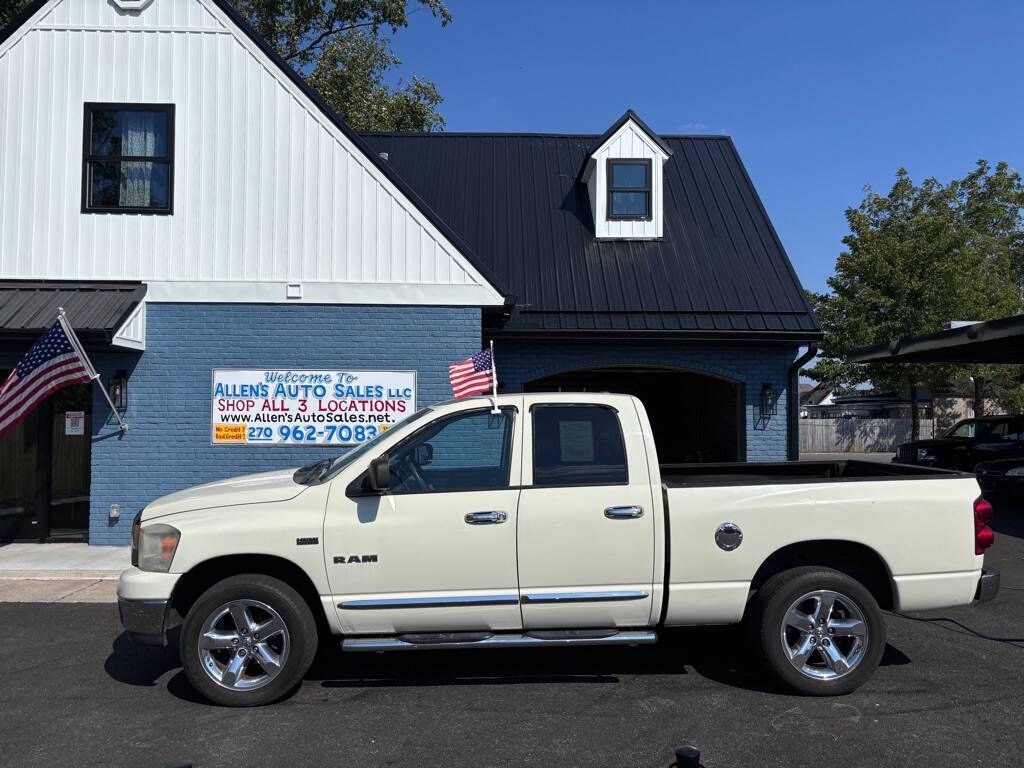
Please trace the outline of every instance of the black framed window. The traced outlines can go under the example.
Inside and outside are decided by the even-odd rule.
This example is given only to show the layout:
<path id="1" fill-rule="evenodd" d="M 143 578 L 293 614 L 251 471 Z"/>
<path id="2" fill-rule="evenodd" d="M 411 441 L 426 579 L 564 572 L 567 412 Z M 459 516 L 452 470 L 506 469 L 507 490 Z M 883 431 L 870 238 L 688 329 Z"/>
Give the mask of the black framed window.
<path id="1" fill-rule="evenodd" d="M 652 163 L 650 159 L 627 160 L 623 159 L 608 159 L 607 164 L 607 182 L 608 188 L 607 215 L 610 220 L 650 220 L 652 216 Z"/>
<path id="2" fill-rule="evenodd" d="M 537 405 L 533 407 L 533 486 L 596 485 L 623 485 L 628 483 L 628 471 L 623 436 L 617 413 L 605 405 Z"/>
<path id="3" fill-rule="evenodd" d="M 130 104 L 86 103 L 84 109 L 83 186 L 82 212 L 171 214 L 173 200 L 174 104 Z"/>

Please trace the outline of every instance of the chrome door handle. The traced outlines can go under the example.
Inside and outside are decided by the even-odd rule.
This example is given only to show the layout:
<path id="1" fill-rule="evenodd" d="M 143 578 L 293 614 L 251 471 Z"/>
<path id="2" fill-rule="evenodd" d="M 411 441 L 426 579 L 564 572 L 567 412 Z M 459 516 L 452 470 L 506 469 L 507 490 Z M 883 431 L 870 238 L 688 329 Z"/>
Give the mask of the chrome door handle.
<path id="1" fill-rule="evenodd" d="M 493 524 L 504 523 L 507 519 L 507 513 L 503 511 L 484 511 L 478 512 L 467 513 L 464 518 L 465 522 L 472 525 Z"/>
<path id="2" fill-rule="evenodd" d="M 612 519 L 634 519 L 643 516 L 643 508 L 637 505 L 630 506 L 610 507 L 604 510 L 605 517 Z"/>

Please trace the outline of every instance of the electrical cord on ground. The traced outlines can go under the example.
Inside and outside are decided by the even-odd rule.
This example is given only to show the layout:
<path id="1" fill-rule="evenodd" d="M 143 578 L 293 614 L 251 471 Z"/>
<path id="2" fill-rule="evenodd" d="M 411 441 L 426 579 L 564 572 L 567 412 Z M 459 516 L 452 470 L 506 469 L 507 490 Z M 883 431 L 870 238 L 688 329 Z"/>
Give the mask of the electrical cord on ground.
<path id="1" fill-rule="evenodd" d="M 998 642 L 1019 648 L 1024 649 L 1024 645 L 1018 645 L 1018 643 L 1024 643 L 1024 637 L 1016 638 L 991 636 L 974 629 L 954 619 L 945 617 L 937 617 L 933 618 L 923 617 L 917 617 L 894 611 L 890 612 L 894 616 L 912 621 L 923 623 L 930 623 L 947 622 L 955 625 L 961 629 L 960 634 L 966 634 L 994 642 Z M 949 631 L 958 632 L 955 629 L 938 624 L 939 627 Z"/>

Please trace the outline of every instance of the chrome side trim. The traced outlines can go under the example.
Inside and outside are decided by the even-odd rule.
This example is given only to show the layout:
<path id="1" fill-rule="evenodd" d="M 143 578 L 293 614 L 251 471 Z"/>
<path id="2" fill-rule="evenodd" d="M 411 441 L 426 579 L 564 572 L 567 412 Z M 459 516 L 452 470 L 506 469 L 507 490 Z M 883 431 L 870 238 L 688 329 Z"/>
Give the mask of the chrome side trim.
<path id="1" fill-rule="evenodd" d="M 644 599 L 649 596 L 649 592 L 637 591 L 597 591 L 593 592 L 543 593 L 525 594 L 522 597 L 523 602 L 535 604 L 548 603 L 593 602 L 637 600 Z"/>
<path id="2" fill-rule="evenodd" d="M 453 607 L 495 605 L 514 605 L 520 603 L 517 594 L 498 594 L 496 595 L 461 595 L 437 597 L 408 598 L 361 599 L 345 601 L 338 604 L 338 608 L 347 610 L 376 609 L 423 608 L 436 607 Z"/>
<path id="3" fill-rule="evenodd" d="M 515 634 L 493 635 L 482 640 L 427 643 L 412 643 L 404 641 L 397 637 L 347 637 L 342 642 L 342 650 L 346 652 L 382 652 L 386 651 L 463 649 L 480 648 L 511 648 L 557 646 L 602 645 L 631 645 L 652 644 L 658 640 L 655 631 L 643 631 L 619 631 L 611 635 L 602 637 L 558 638 L 551 639 L 535 637 L 525 634 Z"/>

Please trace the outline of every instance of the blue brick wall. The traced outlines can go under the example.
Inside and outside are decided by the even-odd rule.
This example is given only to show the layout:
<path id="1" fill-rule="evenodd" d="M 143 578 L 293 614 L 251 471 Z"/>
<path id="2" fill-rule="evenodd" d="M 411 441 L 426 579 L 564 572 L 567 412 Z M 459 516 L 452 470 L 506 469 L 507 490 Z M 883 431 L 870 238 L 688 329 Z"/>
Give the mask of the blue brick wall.
<path id="1" fill-rule="evenodd" d="M 673 367 L 726 378 L 745 385 L 746 458 L 750 461 L 784 461 L 787 457 L 787 415 L 789 369 L 796 356 L 797 346 L 764 344 L 758 345 L 716 344 L 688 345 L 668 342 L 650 343 L 553 343 L 537 344 L 514 342 L 499 342 L 495 349 L 499 379 L 508 392 L 521 391 L 525 382 L 570 370 L 615 365 Z M 777 394 L 776 415 L 764 416 L 761 412 L 761 386 L 768 382 Z"/>
<path id="2" fill-rule="evenodd" d="M 94 389 L 90 543 L 99 545 L 128 543 L 132 516 L 152 499 L 188 486 L 236 475 L 300 465 L 342 451 L 336 447 L 210 445 L 211 371 L 215 368 L 324 368 L 417 371 L 416 407 L 452 397 L 447 377 L 447 365 L 479 351 L 481 318 L 479 308 L 220 304 L 149 304 L 147 308 L 147 350 L 143 353 L 123 352 L 94 355 L 93 359 L 105 382 L 119 369 L 128 370 L 128 432 L 122 437 L 98 388 Z M 107 520 L 111 503 L 121 504 L 121 520 Z"/>

